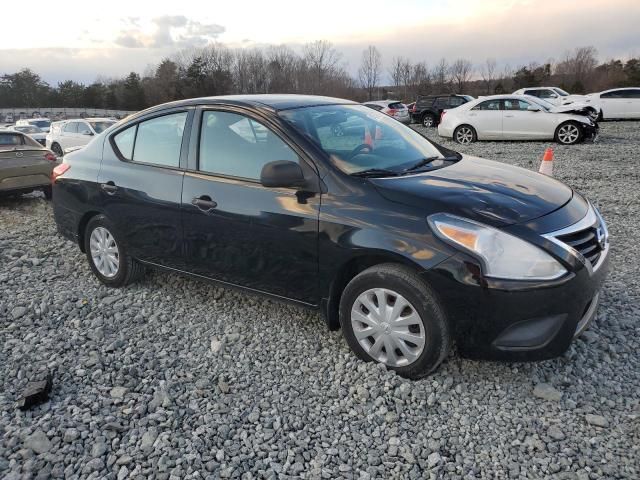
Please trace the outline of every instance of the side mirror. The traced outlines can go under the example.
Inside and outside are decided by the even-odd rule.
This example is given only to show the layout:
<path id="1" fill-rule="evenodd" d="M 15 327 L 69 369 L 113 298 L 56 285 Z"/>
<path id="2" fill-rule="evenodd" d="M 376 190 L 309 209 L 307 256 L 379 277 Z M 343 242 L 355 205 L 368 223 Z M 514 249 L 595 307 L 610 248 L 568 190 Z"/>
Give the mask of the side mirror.
<path id="1" fill-rule="evenodd" d="M 527 108 L 528 111 L 537 112 L 541 110 L 540 107 L 532 105 L 529 105 Z"/>
<path id="2" fill-rule="evenodd" d="M 260 182 L 263 186 L 275 188 L 279 187 L 292 188 L 305 186 L 306 182 L 302 169 L 298 163 L 291 161 L 286 161 L 273 161 L 266 164 L 262 169 L 260 178 Z"/>

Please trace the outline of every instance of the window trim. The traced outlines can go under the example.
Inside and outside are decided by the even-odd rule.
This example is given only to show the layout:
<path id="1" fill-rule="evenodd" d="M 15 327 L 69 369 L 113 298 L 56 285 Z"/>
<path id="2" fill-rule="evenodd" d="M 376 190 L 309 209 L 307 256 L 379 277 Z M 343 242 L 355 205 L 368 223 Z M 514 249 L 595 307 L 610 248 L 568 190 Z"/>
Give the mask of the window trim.
<path id="1" fill-rule="evenodd" d="M 472 111 L 484 111 L 501 112 L 505 111 L 504 103 L 504 99 L 495 99 L 491 100 L 485 100 L 479 103 L 469 110 Z M 482 109 L 478 108 L 481 104 L 485 103 L 494 102 L 492 101 L 497 101 L 499 105 L 499 109 L 495 110 L 491 109 Z"/>
<path id="2" fill-rule="evenodd" d="M 192 107 L 183 107 L 175 110 L 161 111 L 138 118 L 131 122 L 123 125 L 109 135 L 109 142 L 113 151 L 118 159 L 123 162 L 139 165 L 143 165 L 177 171 L 185 171 L 186 156 L 189 146 L 189 140 L 191 136 L 191 130 L 194 108 Z M 135 127 L 135 134 L 132 149 L 132 157 L 135 151 L 135 147 L 137 140 L 138 128 L 139 124 L 157 118 L 186 112 L 187 116 L 185 122 L 178 161 L 178 166 L 172 166 L 138 161 L 124 157 L 117 146 L 115 139 L 117 135 L 130 128 Z"/>
<path id="3" fill-rule="evenodd" d="M 241 183 L 248 184 L 275 191 L 297 191 L 295 187 L 283 188 L 274 188 L 264 187 L 259 180 L 219 173 L 209 172 L 200 170 L 200 148 L 202 132 L 203 118 L 206 112 L 212 111 L 237 114 L 256 121 L 261 124 L 284 142 L 298 157 L 300 161 L 300 165 L 306 178 L 308 170 L 311 170 L 320 183 L 320 175 L 317 167 L 314 162 L 308 159 L 308 155 L 292 141 L 286 137 L 282 131 L 269 119 L 258 114 L 254 111 L 239 106 L 223 104 L 212 104 L 210 105 L 200 105 L 195 113 L 193 125 L 194 129 L 190 143 L 189 154 L 189 164 L 185 170 L 186 172 L 206 176 L 214 179 L 227 180 Z"/>

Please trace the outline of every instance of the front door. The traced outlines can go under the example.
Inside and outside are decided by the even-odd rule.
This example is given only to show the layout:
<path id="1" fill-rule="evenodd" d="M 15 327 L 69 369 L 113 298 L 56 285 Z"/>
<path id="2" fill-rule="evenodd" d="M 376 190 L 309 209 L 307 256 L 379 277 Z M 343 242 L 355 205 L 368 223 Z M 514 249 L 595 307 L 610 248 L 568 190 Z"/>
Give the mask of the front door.
<path id="1" fill-rule="evenodd" d="M 279 160 L 299 161 L 304 168 L 312 168 L 263 120 L 248 116 L 240 110 L 222 110 L 204 109 L 197 115 L 192 134 L 193 159 L 190 151 L 190 171 L 185 174 L 182 198 L 185 256 L 187 267 L 192 272 L 221 281 L 312 304 L 317 303 L 318 257 L 318 221 L 320 198 L 318 194 L 308 194 L 291 189 L 263 187 L 259 181 L 262 168 L 268 162 Z"/>
<path id="2" fill-rule="evenodd" d="M 554 133 L 554 128 L 549 114 L 543 111 L 541 107 L 520 99 L 503 99 L 504 110 L 503 121 L 503 134 L 505 139 L 539 139 L 552 138 Z M 527 109 L 531 106 L 539 108 L 539 111 L 531 111 Z"/>

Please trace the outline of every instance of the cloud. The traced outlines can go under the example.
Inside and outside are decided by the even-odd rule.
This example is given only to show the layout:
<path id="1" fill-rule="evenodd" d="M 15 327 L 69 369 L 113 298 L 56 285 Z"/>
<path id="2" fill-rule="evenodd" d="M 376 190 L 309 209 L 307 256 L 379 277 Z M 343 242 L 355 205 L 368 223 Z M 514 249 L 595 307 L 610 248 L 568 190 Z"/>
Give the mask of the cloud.
<path id="1" fill-rule="evenodd" d="M 119 32 L 114 41 L 116 45 L 126 48 L 149 48 L 153 49 L 172 48 L 183 48 L 203 46 L 213 40 L 226 31 L 224 26 L 212 23 L 204 23 L 190 19 L 183 15 L 165 15 L 151 19 L 152 33 L 147 33 L 141 27 L 139 17 L 127 17 L 122 20 L 127 27 Z"/>

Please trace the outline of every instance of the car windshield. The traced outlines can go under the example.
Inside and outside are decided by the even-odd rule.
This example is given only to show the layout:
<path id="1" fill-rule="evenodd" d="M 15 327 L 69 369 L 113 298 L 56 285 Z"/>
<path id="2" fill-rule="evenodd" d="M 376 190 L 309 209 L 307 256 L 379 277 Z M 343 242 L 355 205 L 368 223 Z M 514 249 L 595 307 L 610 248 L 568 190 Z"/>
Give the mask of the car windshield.
<path id="1" fill-rule="evenodd" d="M 29 121 L 29 124 L 39 128 L 42 129 L 46 129 L 50 127 L 51 123 L 51 121 L 47 120 L 32 120 L 34 121 Z"/>
<path id="2" fill-rule="evenodd" d="M 42 130 L 34 126 L 25 126 L 21 127 L 15 127 L 15 129 L 21 132 L 29 134 L 42 133 Z"/>
<path id="3" fill-rule="evenodd" d="M 567 92 L 559 88 L 555 87 L 552 89 L 561 96 L 568 96 L 571 95 Z"/>
<path id="4" fill-rule="evenodd" d="M 298 108 L 282 111 L 278 114 L 299 131 L 311 139 L 327 154 L 334 165 L 347 174 L 354 174 L 374 170 L 398 174 L 427 159 L 433 160 L 429 166 L 440 166 L 445 159 L 443 153 L 432 143 L 412 129 L 384 114 L 362 105 L 330 105 Z"/>
<path id="5" fill-rule="evenodd" d="M 95 132 L 98 134 L 102 133 L 102 132 L 110 127 L 116 123 L 117 122 L 111 121 L 89 121 L 89 123 Z"/>
<path id="6" fill-rule="evenodd" d="M 531 102 L 535 103 L 542 107 L 545 111 L 550 111 L 550 109 L 554 107 L 553 105 L 546 101 L 537 97 L 531 96 L 527 96 L 527 100 Z"/>

